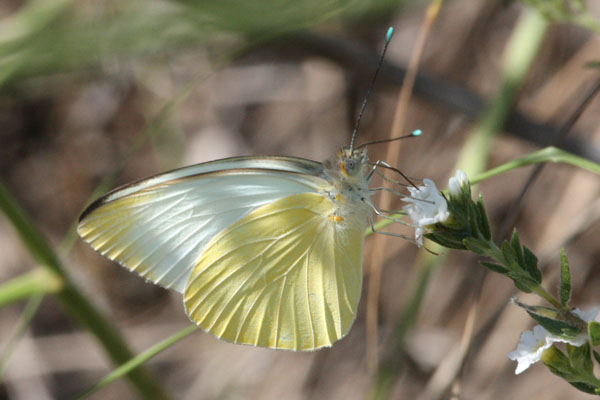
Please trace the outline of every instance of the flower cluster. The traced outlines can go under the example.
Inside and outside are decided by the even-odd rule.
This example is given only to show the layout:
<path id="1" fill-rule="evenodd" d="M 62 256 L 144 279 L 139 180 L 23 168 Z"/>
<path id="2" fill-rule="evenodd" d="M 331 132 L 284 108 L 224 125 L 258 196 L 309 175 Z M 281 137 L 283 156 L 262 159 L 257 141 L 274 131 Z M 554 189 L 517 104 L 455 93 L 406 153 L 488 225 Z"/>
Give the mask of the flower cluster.
<path id="1" fill-rule="evenodd" d="M 533 364 L 541 360 L 543 352 L 557 342 L 567 343 L 573 346 L 580 347 L 587 343 L 590 336 L 586 333 L 582 333 L 572 338 L 566 338 L 559 336 L 553 334 L 540 325 L 536 325 L 532 331 L 528 330 L 522 333 L 517 349 L 509 353 L 508 357 L 512 360 L 518 363 L 515 374 L 520 374 Z M 585 312 L 578 309 L 573 310 L 573 313 L 587 323 L 594 320 L 598 313 L 598 308 L 593 308 Z"/>
<path id="2" fill-rule="evenodd" d="M 435 224 L 446 221 L 449 216 L 447 201 L 441 194 L 432 180 L 428 179 L 423 180 L 424 185 L 417 187 L 408 187 L 411 197 L 406 198 L 404 201 L 412 204 L 403 207 L 403 209 L 412 220 L 415 227 L 415 240 L 421 247 L 423 244 L 423 235 L 426 229 L 433 229 Z"/>

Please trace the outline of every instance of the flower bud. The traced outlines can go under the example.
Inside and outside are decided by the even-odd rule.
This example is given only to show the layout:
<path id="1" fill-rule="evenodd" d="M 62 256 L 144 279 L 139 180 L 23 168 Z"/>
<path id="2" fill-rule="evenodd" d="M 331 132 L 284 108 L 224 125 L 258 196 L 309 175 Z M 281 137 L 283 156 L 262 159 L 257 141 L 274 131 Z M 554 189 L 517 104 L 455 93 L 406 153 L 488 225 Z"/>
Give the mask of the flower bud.
<path id="1" fill-rule="evenodd" d="M 449 192 L 451 197 L 457 197 L 462 195 L 463 191 L 463 187 L 468 187 L 469 184 L 467 176 L 465 172 L 461 170 L 457 170 L 455 176 L 449 179 Z"/>

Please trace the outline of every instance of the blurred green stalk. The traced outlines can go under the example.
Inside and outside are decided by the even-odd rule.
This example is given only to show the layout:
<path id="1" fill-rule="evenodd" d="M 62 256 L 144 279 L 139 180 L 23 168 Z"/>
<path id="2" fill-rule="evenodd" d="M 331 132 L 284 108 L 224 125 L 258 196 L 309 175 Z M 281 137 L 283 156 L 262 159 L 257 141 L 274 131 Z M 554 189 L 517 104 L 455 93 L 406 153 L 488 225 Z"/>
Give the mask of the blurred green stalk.
<path id="1" fill-rule="evenodd" d="M 1 182 L 0 185 L 0 208 L 6 215 L 11 222 L 27 248 L 38 262 L 41 268 L 45 268 L 54 278 L 60 280 L 63 288 L 55 294 L 68 314 L 83 326 L 90 330 L 104 348 L 113 363 L 120 365 L 131 359 L 134 355 L 116 328 L 112 326 L 76 287 L 66 274 L 59 260 L 44 238 L 31 222 L 29 218 Z M 165 399 L 170 398 L 153 376 L 146 370 L 141 367 L 130 372 L 127 377 L 143 398 L 150 399 Z M 20 291 L 24 290 L 21 283 Z M 35 282 L 29 285 L 36 286 Z"/>
<path id="2" fill-rule="evenodd" d="M 535 60 L 548 28 L 548 22 L 539 12 L 531 8 L 526 8 L 520 18 L 512 34 L 504 53 L 503 60 L 502 79 L 498 92 L 490 105 L 467 140 L 457 163 L 457 168 L 464 170 L 470 177 L 485 170 L 492 145 L 497 135 L 501 132 L 508 115 L 513 107 L 526 76 Z"/>
<path id="3" fill-rule="evenodd" d="M 600 164 L 597 164 L 590 160 L 575 155 L 553 146 L 550 146 L 543 149 L 539 150 L 486 171 L 468 179 L 473 185 L 490 178 L 515 169 L 547 162 L 552 162 L 569 164 L 589 171 L 593 173 L 600 174 Z"/>
<path id="4" fill-rule="evenodd" d="M 9 363 L 10 358 L 16 349 L 18 343 L 24 335 L 31 321 L 35 315 L 44 297 L 44 294 L 37 294 L 30 297 L 19 319 L 0 354 L 0 382 L 2 382 L 4 378 L 4 374 Z"/>
<path id="5" fill-rule="evenodd" d="M 36 295 L 48 293 L 55 293 L 61 290 L 63 286 L 63 280 L 47 269 L 35 269 L 8 281 L 0 285 L 0 308 L 5 306 L 11 303 L 27 299 Z"/>

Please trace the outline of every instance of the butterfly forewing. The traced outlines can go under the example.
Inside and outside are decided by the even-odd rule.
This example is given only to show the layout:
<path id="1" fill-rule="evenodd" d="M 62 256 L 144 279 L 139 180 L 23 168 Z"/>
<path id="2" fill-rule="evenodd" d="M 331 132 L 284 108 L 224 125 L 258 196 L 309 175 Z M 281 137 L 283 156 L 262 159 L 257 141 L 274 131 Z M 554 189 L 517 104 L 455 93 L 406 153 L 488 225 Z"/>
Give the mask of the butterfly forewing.
<path id="1" fill-rule="evenodd" d="M 78 228 L 78 233 L 98 251 L 157 284 L 183 292 L 189 275 L 204 247 L 215 235 L 242 218 L 252 210 L 292 194 L 317 191 L 325 182 L 316 176 L 322 165 L 308 160 L 281 157 L 263 158 L 246 157 L 222 160 L 181 169 L 147 179 L 114 191 L 93 203 L 82 215 Z"/>
<path id="2" fill-rule="evenodd" d="M 227 341 L 280 349 L 311 350 L 330 345 L 346 334 L 355 318 L 362 282 L 361 270 L 365 216 L 361 213 L 343 218 L 335 215 L 336 205 L 328 196 L 316 193 L 303 193 L 286 197 L 256 209 L 213 238 L 203 251 L 189 278 L 184 295 L 185 306 L 189 317 L 204 329 Z"/>

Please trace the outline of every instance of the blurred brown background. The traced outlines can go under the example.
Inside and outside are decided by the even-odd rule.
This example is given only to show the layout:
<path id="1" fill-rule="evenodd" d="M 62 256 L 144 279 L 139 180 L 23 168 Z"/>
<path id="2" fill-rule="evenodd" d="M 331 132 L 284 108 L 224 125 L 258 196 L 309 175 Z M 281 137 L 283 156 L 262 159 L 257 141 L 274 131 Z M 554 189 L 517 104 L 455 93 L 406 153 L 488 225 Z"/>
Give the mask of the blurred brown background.
<path id="1" fill-rule="evenodd" d="M 349 141 L 353 123 L 370 79 L 388 25 L 397 27 L 385 61 L 391 65 L 405 69 L 423 19 L 426 2 L 298 2 L 273 2 L 272 13 L 241 15 L 252 11 L 229 2 L 207 2 L 197 7 L 190 2 L 84 2 L 4 0 L 0 5 L 0 178 L 58 250 L 70 247 L 63 241 L 95 189 L 106 177 L 104 190 L 172 168 L 234 155 L 265 154 L 293 155 L 322 161 Z M 420 77 L 408 110 L 406 132 L 421 128 L 424 137 L 403 142 L 398 168 L 411 177 L 430 177 L 443 189 L 483 103 L 492 99 L 499 84 L 503 49 L 524 7 L 520 2 L 456 0 L 445 3 L 428 41 L 420 69 Z M 147 363 L 169 392 L 177 399 L 359 399 L 369 397 L 372 382 L 365 364 L 365 295 L 351 333 L 331 348 L 312 353 L 295 353 L 228 344 L 199 331 Z M 573 272 L 574 305 L 584 308 L 600 303 L 599 181 L 596 175 L 568 166 L 551 163 L 529 189 L 516 222 L 522 241 L 540 257 L 546 289 L 556 289 L 559 247 L 565 246 Z M 558 130 L 599 77 L 586 63 L 600 60 L 600 36 L 573 24 L 554 24 L 550 28 L 515 107 L 522 119 L 507 127 L 495 143 L 489 165 L 495 166 L 546 146 L 549 135 Z M 47 295 L 10 359 L 0 386 L 0 399 L 71 399 L 113 368 L 93 338 L 68 317 L 52 297 Z M 507 304 L 515 289 L 508 279 L 490 274 L 485 277 L 475 323 L 476 344 L 460 377 L 460 399 L 588 399 L 539 364 L 516 377 L 507 353 L 515 348 L 521 332 L 533 324 L 523 311 Z M 448 251 L 445 263 L 433 270 L 422 309 L 408 334 L 404 351 L 396 356 L 401 369 L 391 398 L 408 399 L 423 393 L 438 365 L 459 345 L 469 310 L 482 278 L 482 269 L 471 255 Z M 71 250 L 60 252 L 72 278 L 121 331 L 135 350 L 140 352 L 189 324 L 179 295 L 151 285 L 94 252 L 79 239 Z M 418 272 L 417 249 L 407 241 L 389 240 L 379 304 L 381 356 L 392 360 L 390 336 L 413 289 Z M 382 73 L 361 125 L 358 142 L 388 137 L 402 76 L 391 69 Z M 525 183 L 530 167 L 493 178 L 480 186 L 494 228 L 500 226 Z M 584 156 L 600 161 L 600 98 L 595 98 L 577 121 L 563 146 Z M 0 282 L 36 267 L 8 221 L 0 216 Z M 0 309 L 0 343 L 6 344 L 23 310 L 23 303 Z M 97 399 L 133 398 L 137 395 L 123 379 L 92 396 Z M 370 147 L 371 160 L 383 157 L 386 145 Z M 370 249 L 377 236 L 367 238 L 365 273 L 369 269 Z M 589 10 L 600 16 L 599 4 L 591 1 Z M 538 298 L 519 296 L 525 302 L 540 304 Z"/>

